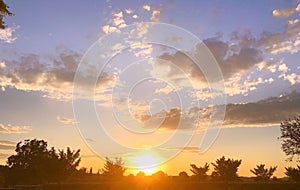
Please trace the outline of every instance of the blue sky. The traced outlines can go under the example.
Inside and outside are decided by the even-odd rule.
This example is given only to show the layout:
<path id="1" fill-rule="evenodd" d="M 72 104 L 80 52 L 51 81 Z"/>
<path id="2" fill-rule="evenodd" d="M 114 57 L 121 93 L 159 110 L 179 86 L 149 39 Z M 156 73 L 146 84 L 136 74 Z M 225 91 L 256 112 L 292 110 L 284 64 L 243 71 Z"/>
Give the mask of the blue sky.
<path id="1" fill-rule="evenodd" d="M 76 109 L 72 103 L 74 79 L 78 67 L 84 55 L 91 56 L 96 60 L 96 55 L 86 52 L 98 39 L 113 35 L 132 24 L 148 22 L 171 24 L 182 28 L 199 38 L 213 54 L 222 72 L 228 104 L 220 136 L 205 154 L 200 155 L 196 152 L 182 151 L 176 158 L 162 165 L 161 169 L 174 175 L 183 170 L 188 170 L 189 163 L 182 163 L 188 156 L 195 162 L 202 164 L 206 158 L 212 161 L 223 155 L 231 157 L 240 156 L 235 152 L 247 152 L 239 158 L 244 159 L 241 175 L 250 175 L 249 168 L 255 166 L 253 162 L 264 162 L 280 166 L 277 176 L 282 176 L 284 167 L 294 163 L 286 163 L 278 141 L 280 121 L 299 115 L 300 51 L 300 6 L 298 0 L 278 1 L 273 0 L 253 1 L 216 0 L 212 1 L 91 1 L 6 1 L 15 16 L 5 18 L 7 28 L 0 31 L 0 141 L 8 141 L 12 144 L 27 138 L 41 138 L 47 140 L 52 147 L 64 148 L 68 146 L 81 149 L 83 157 L 82 166 L 100 168 L 104 162 L 93 153 L 107 143 L 100 140 L 101 134 L 95 133 L 94 139 L 90 138 L 82 127 L 76 128 L 81 122 L 79 118 L 88 120 L 88 130 L 97 130 L 97 123 L 93 123 L 88 112 L 76 118 Z M 172 47 L 164 47 L 160 45 L 139 44 L 135 47 L 131 46 L 112 59 L 101 74 L 96 85 L 95 110 L 99 120 L 105 124 L 107 133 L 120 144 L 125 144 L 131 148 L 154 147 L 161 142 L 165 142 L 174 132 L 181 116 L 185 127 L 181 135 L 197 126 L 197 133 L 188 146 L 190 150 L 199 146 L 208 123 L 207 118 L 212 115 L 211 102 L 211 92 L 203 74 L 195 66 L 191 60 Z M 114 129 L 123 124 L 129 131 L 140 127 L 144 130 L 153 130 L 157 133 L 149 136 L 132 136 Z M 140 75 L 155 78 L 155 80 L 143 81 L 134 87 L 127 99 L 121 101 L 122 95 L 127 89 L 129 81 L 135 81 Z M 131 153 L 112 149 L 106 156 L 120 156 L 132 158 Z M 14 151 L 10 146 L 0 150 L 2 162 Z M 260 154 L 254 156 L 256 147 L 260 147 L 262 152 L 275 149 L 271 157 Z M 236 143 L 242 146 L 233 146 L 232 138 L 244 135 L 249 132 L 249 137 L 244 136 L 248 143 L 243 139 L 238 138 Z M 198 98 L 201 104 L 193 108 L 189 104 L 193 98 Z M 195 125 L 192 113 L 200 114 L 199 123 Z M 190 96 L 189 81 L 196 93 Z M 254 141 L 251 133 L 255 134 L 262 141 Z M 163 116 L 164 120 L 158 128 L 154 128 Z M 141 25 L 136 28 L 141 31 L 149 26 Z M 170 166 L 179 162 L 178 169 Z M 117 110 L 118 121 L 112 113 Z M 176 97 L 184 93 L 185 97 Z M 173 144 L 171 148 L 180 146 Z M 234 147 L 228 151 L 228 146 Z M 161 99 L 164 104 L 156 100 Z M 182 101 L 186 106 L 181 106 Z"/>

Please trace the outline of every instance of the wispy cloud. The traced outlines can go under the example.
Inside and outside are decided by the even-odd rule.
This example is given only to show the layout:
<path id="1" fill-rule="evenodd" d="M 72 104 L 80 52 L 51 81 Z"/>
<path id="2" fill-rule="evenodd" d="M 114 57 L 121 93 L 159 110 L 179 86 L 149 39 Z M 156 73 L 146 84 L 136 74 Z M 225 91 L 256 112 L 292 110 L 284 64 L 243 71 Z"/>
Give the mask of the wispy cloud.
<path id="1" fill-rule="evenodd" d="M 29 126 L 22 126 L 7 124 L 9 125 L 0 124 L 0 133 L 8 134 L 12 134 L 16 133 L 14 134 L 27 133 L 29 132 L 33 129 Z"/>
<path id="2" fill-rule="evenodd" d="M 57 122 L 58 120 L 59 122 L 64 124 L 67 125 L 72 125 L 76 124 L 76 123 L 75 119 L 64 117 L 62 117 L 58 116 L 57 118 Z"/>
<path id="3" fill-rule="evenodd" d="M 1 159 L 5 159 L 9 157 L 10 155 L 11 154 L 0 153 L 0 157 Z"/>
<path id="4" fill-rule="evenodd" d="M 300 12 L 300 2 L 297 6 L 293 7 L 281 8 L 273 10 L 273 16 L 278 17 L 288 17 L 292 16 L 295 12 Z"/>

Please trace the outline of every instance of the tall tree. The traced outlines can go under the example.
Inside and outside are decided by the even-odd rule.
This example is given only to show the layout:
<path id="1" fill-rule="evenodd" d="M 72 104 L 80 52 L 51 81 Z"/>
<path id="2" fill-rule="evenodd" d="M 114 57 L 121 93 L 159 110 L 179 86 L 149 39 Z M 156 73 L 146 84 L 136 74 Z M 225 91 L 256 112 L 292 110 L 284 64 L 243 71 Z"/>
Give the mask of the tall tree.
<path id="1" fill-rule="evenodd" d="M 277 166 L 273 167 L 268 168 L 270 169 L 264 168 L 266 166 L 263 164 L 259 164 L 261 165 L 257 165 L 256 168 L 254 168 L 250 170 L 252 173 L 256 175 L 256 180 L 261 181 L 266 181 L 270 179 L 273 175 L 277 168 Z"/>
<path id="2" fill-rule="evenodd" d="M 287 167 L 285 168 L 286 170 L 285 174 L 289 177 L 289 179 L 293 181 L 300 182 L 300 167 L 299 165 L 295 168 L 291 167 Z"/>
<path id="3" fill-rule="evenodd" d="M 76 169 L 79 164 L 80 160 L 79 154 L 80 150 L 72 151 L 68 148 L 66 154 L 63 150 L 57 151 L 52 147 L 51 149 L 47 149 L 47 142 L 43 140 L 32 139 L 34 140 L 27 140 L 18 143 L 15 150 L 16 154 L 9 157 L 7 163 L 9 168 L 8 177 L 10 184 L 40 184 L 50 182 L 61 182 L 67 179 Z"/>
<path id="4" fill-rule="evenodd" d="M 106 161 L 102 170 L 102 174 L 106 177 L 106 179 L 114 180 L 121 179 L 119 178 L 123 177 L 124 173 L 126 170 L 125 166 L 124 168 L 124 163 L 122 159 L 123 158 L 118 158 L 116 157 L 114 161 L 109 159 L 110 158 L 106 158 Z"/>
<path id="5" fill-rule="evenodd" d="M 7 6 L 5 2 L 2 0 L 0 0 L 0 29 L 4 29 L 5 27 L 5 22 L 3 20 L 5 16 L 11 16 L 14 14 L 12 13 L 8 10 L 9 6 Z"/>
<path id="6" fill-rule="evenodd" d="M 217 180 L 228 181 L 233 181 L 238 179 L 237 170 L 238 172 L 238 167 L 240 166 L 241 162 L 241 160 L 227 159 L 224 156 L 216 160 L 216 163 L 212 163 L 213 167 L 214 165 L 214 170 L 212 173 L 212 177 Z"/>
<path id="7" fill-rule="evenodd" d="M 281 129 L 281 134 L 280 138 L 282 139 L 281 147 L 284 152 L 287 156 L 289 156 L 288 160 L 292 161 L 294 156 L 298 156 L 298 160 L 299 159 L 300 153 L 300 116 L 298 117 L 293 118 L 295 119 L 284 120 L 286 121 L 281 122 L 280 131 Z"/>
<path id="8" fill-rule="evenodd" d="M 191 166 L 190 172 L 191 171 L 193 173 L 195 178 L 199 180 L 203 180 L 207 178 L 207 173 L 209 170 L 209 165 L 208 163 L 204 163 L 206 164 L 202 167 L 198 167 L 194 164 L 189 165 Z"/>

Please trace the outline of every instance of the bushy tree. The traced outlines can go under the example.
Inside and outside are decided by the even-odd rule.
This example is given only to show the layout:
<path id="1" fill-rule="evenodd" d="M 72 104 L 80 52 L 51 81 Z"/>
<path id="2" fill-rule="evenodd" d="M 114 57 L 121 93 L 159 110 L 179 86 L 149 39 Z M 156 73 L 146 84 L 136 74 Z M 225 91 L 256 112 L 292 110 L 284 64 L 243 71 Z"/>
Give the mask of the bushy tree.
<path id="1" fill-rule="evenodd" d="M 7 9 L 9 8 L 3 0 L 0 0 L 0 29 L 4 29 L 5 27 L 5 22 L 3 20 L 5 16 L 10 16 L 14 15 Z"/>
<path id="2" fill-rule="evenodd" d="M 261 181 L 266 181 L 270 179 L 273 175 L 277 168 L 277 166 L 273 167 L 268 168 L 270 169 L 265 168 L 265 164 L 259 164 L 261 165 L 257 165 L 256 168 L 251 169 L 250 171 L 254 174 L 256 175 L 256 180 Z"/>
<path id="3" fill-rule="evenodd" d="M 298 182 L 300 182 L 300 167 L 299 165 L 295 168 L 291 167 L 287 167 L 285 168 L 286 170 L 285 174 L 290 178 L 288 179 Z"/>
<path id="4" fill-rule="evenodd" d="M 209 165 L 208 163 L 204 163 L 206 164 L 202 167 L 198 167 L 194 164 L 189 165 L 191 166 L 191 167 L 190 171 L 192 172 L 195 178 L 199 180 L 203 180 L 207 178 L 207 173 L 209 170 Z"/>
<path id="5" fill-rule="evenodd" d="M 182 180 L 186 180 L 190 177 L 188 175 L 185 171 L 181 171 L 178 175 L 179 179 Z"/>
<path id="6" fill-rule="evenodd" d="M 212 177 L 217 180 L 228 181 L 233 181 L 238 179 L 237 170 L 238 172 L 238 167 L 240 166 L 241 162 L 241 160 L 227 159 L 224 156 L 216 160 L 216 163 L 212 163 L 213 167 L 214 165 L 214 170 L 212 173 Z"/>
<path id="7" fill-rule="evenodd" d="M 9 157 L 7 162 L 9 169 L 7 178 L 8 178 L 10 184 L 40 184 L 50 182 L 61 182 L 67 179 L 76 169 L 79 164 L 80 160 L 79 154 L 80 150 L 72 151 L 68 148 L 66 153 L 62 150 L 57 151 L 52 147 L 51 149 L 47 149 L 47 142 L 43 140 L 32 139 L 34 140 L 26 140 L 17 144 L 15 150 L 16 154 Z"/>
<path id="8" fill-rule="evenodd" d="M 300 153 L 300 116 L 293 119 L 286 120 L 282 122 L 281 123 L 280 127 L 281 133 L 280 139 L 282 139 L 281 147 L 284 152 L 287 156 L 289 156 L 288 160 L 292 161 L 294 156 L 298 156 L 299 159 Z"/>
<path id="9" fill-rule="evenodd" d="M 104 168 L 102 170 L 102 175 L 106 177 L 106 179 L 112 179 L 110 180 L 121 179 L 119 178 L 123 177 L 124 173 L 126 170 L 125 166 L 124 168 L 124 163 L 122 159 L 123 158 L 118 158 L 116 157 L 114 161 L 109 159 L 110 158 L 106 158 L 106 163 L 105 161 Z"/>

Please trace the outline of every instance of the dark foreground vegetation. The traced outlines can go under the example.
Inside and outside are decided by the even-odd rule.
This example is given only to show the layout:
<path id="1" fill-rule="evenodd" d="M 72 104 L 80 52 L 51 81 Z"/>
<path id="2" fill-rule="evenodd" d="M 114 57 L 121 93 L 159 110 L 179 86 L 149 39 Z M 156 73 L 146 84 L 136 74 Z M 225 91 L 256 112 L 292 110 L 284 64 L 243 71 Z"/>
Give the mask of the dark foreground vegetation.
<path id="1" fill-rule="evenodd" d="M 137 181 L 139 182 L 125 182 L 127 183 L 121 182 L 110 183 L 92 184 L 61 184 L 63 185 L 51 184 L 46 185 L 42 188 L 45 190 L 117 190 L 127 189 L 134 190 L 141 190 L 145 189 L 152 190 L 194 190 L 198 189 L 207 190 L 299 190 L 300 184 L 298 183 L 256 183 L 242 182 L 238 183 L 230 182 L 182 182 L 178 181 L 160 182 L 144 183 L 146 182 Z"/>
<path id="2" fill-rule="evenodd" d="M 300 166 L 286 168 L 286 177 L 281 179 L 274 177 L 273 174 L 276 170 L 278 166 L 265 167 L 265 164 L 260 164 L 249 170 L 253 173 L 253 177 L 242 177 L 238 176 L 238 168 L 242 164 L 242 160 L 222 157 L 211 163 L 205 163 L 202 167 L 195 164 L 190 164 L 191 177 L 184 171 L 180 172 L 177 176 L 169 176 L 165 173 L 161 171 L 155 173 L 150 176 L 146 176 L 144 172 L 139 172 L 136 176 L 132 175 L 124 176 L 126 169 L 121 158 L 116 158 L 113 160 L 107 158 L 103 168 L 95 172 L 91 169 L 83 168 L 77 169 L 81 160 L 80 155 L 80 150 L 72 150 L 68 147 L 67 150 L 56 150 L 54 147 L 48 148 L 46 141 L 34 139 L 20 142 L 16 145 L 15 154 L 7 158 L 7 165 L 0 165 L 0 187 L 20 189 L 27 189 L 66 190 L 70 189 L 74 190 L 129 189 L 134 190 L 146 189 L 155 190 L 160 189 L 181 190 L 185 189 L 224 190 L 251 190 L 255 189 L 260 190 L 296 190 L 300 190 Z M 281 129 L 282 149 L 290 159 L 300 155 L 298 148 L 300 144 L 300 117 L 290 120 L 281 123 Z M 22 187 L 22 185 L 39 185 L 33 186 Z M 206 174 L 212 168 L 211 175 Z"/>

